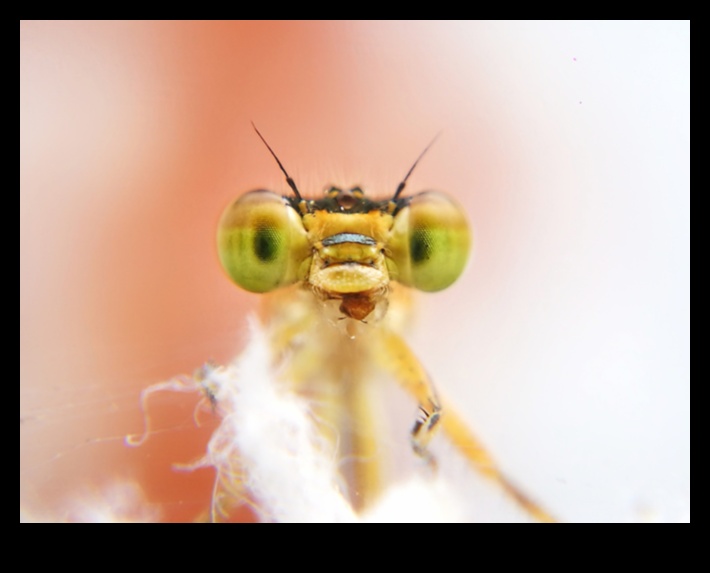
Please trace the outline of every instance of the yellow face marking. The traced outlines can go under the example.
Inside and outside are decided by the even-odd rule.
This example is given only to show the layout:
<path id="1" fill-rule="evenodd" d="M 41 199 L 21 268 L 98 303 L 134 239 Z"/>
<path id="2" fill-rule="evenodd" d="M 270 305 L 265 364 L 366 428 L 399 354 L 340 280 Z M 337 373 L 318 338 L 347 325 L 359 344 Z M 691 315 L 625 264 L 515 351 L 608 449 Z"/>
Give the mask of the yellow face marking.
<path id="1" fill-rule="evenodd" d="M 393 223 L 393 216 L 374 209 L 368 213 L 348 213 L 330 212 L 326 210 L 320 210 L 303 217 L 303 225 L 307 232 L 312 243 L 316 242 L 335 235 L 348 232 L 361 234 L 371 238 L 380 243 L 386 242 L 389 238 Z"/>
<path id="2" fill-rule="evenodd" d="M 353 214 L 331 213 L 323 210 L 304 217 L 304 225 L 313 248 L 313 257 L 307 283 L 324 295 L 334 297 L 344 294 L 365 293 L 372 291 L 374 297 L 383 292 L 390 280 L 384 253 L 385 242 L 388 238 L 392 224 L 392 217 L 379 211 L 374 211 L 364 214 Z"/>

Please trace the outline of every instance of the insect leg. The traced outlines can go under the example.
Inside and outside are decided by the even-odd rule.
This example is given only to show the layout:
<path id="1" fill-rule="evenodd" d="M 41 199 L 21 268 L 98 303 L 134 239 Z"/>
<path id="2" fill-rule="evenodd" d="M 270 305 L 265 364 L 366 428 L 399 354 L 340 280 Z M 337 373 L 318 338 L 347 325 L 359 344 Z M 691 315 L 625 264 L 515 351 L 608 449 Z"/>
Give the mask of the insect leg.
<path id="1" fill-rule="evenodd" d="M 380 428 L 374 415 L 372 404 L 372 393 L 368 383 L 362 376 L 361 372 L 355 373 L 351 369 L 352 376 L 345 385 L 345 394 L 349 412 L 350 424 L 349 439 L 351 443 L 352 461 L 348 466 L 351 481 L 352 495 L 352 503 L 358 511 L 365 509 L 375 501 L 382 491 L 381 456 L 379 445 Z"/>
<path id="2" fill-rule="evenodd" d="M 442 426 L 443 430 L 454 445 L 465 458 L 470 462 L 479 473 L 498 484 L 525 512 L 537 521 L 552 523 L 557 521 L 550 513 L 532 500 L 513 484 L 509 480 L 500 470 L 489 453 L 468 427 L 461 417 L 451 408 L 447 405 L 442 417 Z"/>
<path id="3" fill-rule="evenodd" d="M 383 341 L 378 345 L 380 362 L 419 403 L 422 414 L 415 424 L 412 431 L 412 443 L 414 451 L 433 465 L 434 460 L 427 447 L 438 428 L 442 429 L 457 449 L 479 473 L 494 482 L 508 494 L 531 518 L 543 522 L 556 522 L 550 513 L 537 504 L 515 486 L 498 468 L 492 457 L 458 414 L 447 405 L 442 407 L 432 382 L 421 364 L 400 336 L 388 330 L 382 330 Z"/>
<path id="4" fill-rule="evenodd" d="M 418 402 L 420 413 L 411 431 L 412 449 L 428 463 L 433 466 L 435 462 L 432 454 L 428 449 L 428 445 L 440 426 L 441 414 L 441 405 L 432 382 L 428 375 L 413 353 L 400 336 L 391 331 L 383 329 L 380 333 L 383 339 L 377 347 L 379 361 L 386 370 L 390 371 L 406 391 L 410 393 Z"/>

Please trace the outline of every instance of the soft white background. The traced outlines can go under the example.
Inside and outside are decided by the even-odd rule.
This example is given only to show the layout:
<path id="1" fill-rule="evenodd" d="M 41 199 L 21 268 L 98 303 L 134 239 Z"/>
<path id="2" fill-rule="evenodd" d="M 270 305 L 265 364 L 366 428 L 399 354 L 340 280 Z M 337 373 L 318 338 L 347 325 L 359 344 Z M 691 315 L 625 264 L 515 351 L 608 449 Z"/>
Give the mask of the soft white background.
<path id="1" fill-rule="evenodd" d="M 258 300 L 231 287 L 217 268 L 213 244 L 214 226 L 223 206 L 242 191 L 259 186 L 285 191 L 285 183 L 248 124 L 254 119 L 302 188 L 317 193 L 325 183 L 359 183 L 376 194 L 390 193 L 433 134 L 443 133 L 410 180 L 408 191 L 438 188 L 457 197 L 469 214 L 476 239 L 471 263 L 461 281 L 442 294 L 420 296 L 420 318 L 411 340 L 441 389 L 458 405 L 510 476 L 565 521 L 688 521 L 690 513 L 689 226 L 690 25 L 686 22 L 54 23 L 23 22 L 20 26 L 20 508 L 40 514 L 68 493 L 117 481 L 143 479 L 140 468 L 129 471 L 120 437 L 141 428 L 136 396 L 143 386 L 194 368 L 210 357 L 226 361 L 244 341 L 245 315 Z M 482 519 L 512 519 L 505 501 L 482 488 L 470 501 Z M 176 445 L 163 465 L 192 458 Z M 179 445 L 185 425 L 172 433 Z"/>
<path id="2" fill-rule="evenodd" d="M 626 23 L 498 24 L 486 29 L 491 52 L 485 67 L 497 98 L 505 100 L 518 137 L 514 144 L 523 158 L 505 183 L 507 215 L 497 228 L 478 233 L 473 263 L 464 281 L 427 307 L 428 330 L 417 333 L 418 348 L 435 348 L 430 362 L 433 373 L 448 368 L 455 394 L 510 474 L 532 489 L 566 520 L 689 520 L 690 454 L 689 317 L 689 25 L 681 23 Z M 473 42 L 458 36 L 459 63 Z M 471 199 L 474 228 L 481 217 Z M 493 243 L 506 243 L 502 257 Z M 465 37 L 465 24 L 456 29 Z"/>

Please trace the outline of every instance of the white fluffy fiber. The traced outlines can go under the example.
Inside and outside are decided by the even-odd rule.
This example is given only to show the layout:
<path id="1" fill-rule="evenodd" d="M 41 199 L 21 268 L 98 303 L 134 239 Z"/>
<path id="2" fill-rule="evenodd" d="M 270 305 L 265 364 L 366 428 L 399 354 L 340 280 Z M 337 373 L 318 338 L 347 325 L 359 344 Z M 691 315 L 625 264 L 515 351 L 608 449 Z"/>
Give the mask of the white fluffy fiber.
<path id="1" fill-rule="evenodd" d="M 275 522 L 438 521 L 459 521 L 458 506 L 444 480 L 416 478 L 388 489 L 379 503 L 363 516 L 358 516 L 342 492 L 336 455 L 332 446 L 318 435 L 310 415 L 307 402 L 291 393 L 274 379 L 267 339 L 260 325 L 252 320 L 250 342 L 244 353 L 232 364 L 206 371 L 204 383 L 213 391 L 224 420 L 211 439 L 206 462 L 216 466 L 220 480 L 233 481 L 231 491 L 237 491 L 243 483 L 262 519 Z"/>

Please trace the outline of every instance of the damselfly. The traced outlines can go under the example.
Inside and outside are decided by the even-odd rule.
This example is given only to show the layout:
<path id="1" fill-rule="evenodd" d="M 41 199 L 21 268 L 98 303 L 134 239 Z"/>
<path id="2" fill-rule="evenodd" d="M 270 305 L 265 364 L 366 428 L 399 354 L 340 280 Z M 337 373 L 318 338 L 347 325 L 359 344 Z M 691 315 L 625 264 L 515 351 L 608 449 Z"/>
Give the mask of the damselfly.
<path id="1" fill-rule="evenodd" d="M 429 191 L 405 196 L 406 181 L 428 148 L 424 150 L 394 192 L 382 200 L 369 199 L 361 188 L 328 187 L 321 198 L 311 199 L 304 197 L 265 139 L 254 127 L 284 174 L 293 194 L 284 197 L 268 190 L 254 190 L 238 198 L 222 214 L 217 237 L 220 260 L 230 279 L 242 288 L 255 293 L 267 293 L 264 316 L 274 368 L 279 370 L 293 391 L 308 400 L 320 428 L 330 431 L 339 456 L 351 460 L 344 477 L 352 504 L 359 509 L 367 508 L 379 495 L 383 487 L 377 425 L 371 414 L 367 386 L 373 367 L 386 371 L 417 401 L 419 412 L 410 431 L 411 449 L 424 465 L 435 470 L 435 460 L 428 447 L 432 438 L 440 429 L 476 470 L 502 487 L 530 516 L 542 521 L 551 521 L 551 516 L 510 483 L 453 408 L 439 397 L 432 380 L 398 331 L 399 319 L 408 302 L 411 289 L 429 292 L 444 290 L 457 280 L 465 268 L 472 237 L 462 208 L 445 194 Z"/>

